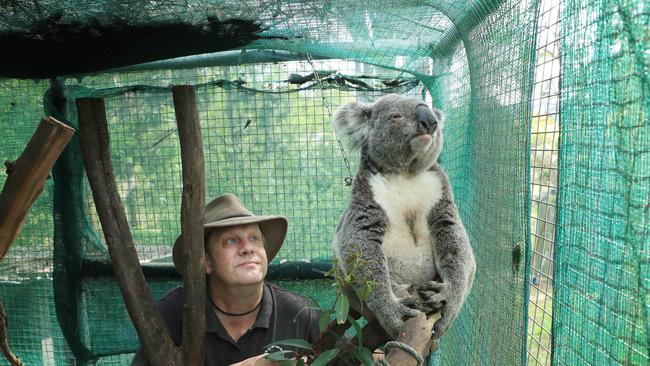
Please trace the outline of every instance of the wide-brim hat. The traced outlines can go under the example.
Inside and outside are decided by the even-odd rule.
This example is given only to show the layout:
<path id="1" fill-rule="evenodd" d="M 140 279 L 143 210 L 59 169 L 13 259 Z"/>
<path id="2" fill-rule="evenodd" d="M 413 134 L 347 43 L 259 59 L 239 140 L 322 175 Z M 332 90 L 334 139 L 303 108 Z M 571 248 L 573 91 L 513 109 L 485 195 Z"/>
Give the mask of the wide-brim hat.
<path id="1" fill-rule="evenodd" d="M 288 220 L 283 216 L 260 216 L 256 215 L 247 209 L 242 203 L 238 197 L 233 194 L 225 194 L 214 199 L 206 205 L 204 215 L 204 238 L 207 239 L 206 235 L 212 228 L 218 228 L 257 223 L 261 232 L 265 239 L 265 247 L 268 262 L 271 262 L 280 249 L 283 243 L 287 232 L 288 224 Z M 184 262 L 181 251 L 181 235 L 176 240 L 173 247 L 173 260 L 177 270 L 181 271 Z"/>

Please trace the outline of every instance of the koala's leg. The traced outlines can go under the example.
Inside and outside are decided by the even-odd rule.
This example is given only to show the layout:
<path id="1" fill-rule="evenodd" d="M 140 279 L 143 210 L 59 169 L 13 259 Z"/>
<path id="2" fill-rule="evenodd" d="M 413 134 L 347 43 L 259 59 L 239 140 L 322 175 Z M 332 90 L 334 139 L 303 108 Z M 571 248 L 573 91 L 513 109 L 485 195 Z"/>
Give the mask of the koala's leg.
<path id="1" fill-rule="evenodd" d="M 428 218 L 428 222 L 434 242 L 434 255 L 436 268 L 441 278 L 443 287 L 436 283 L 431 284 L 431 290 L 424 290 L 429 302 L 432 306 L 441 306 L 441 318 L 434 324 L 434 339 L 440 338 L 446 331 L 459 312 L 472 285 L 476 266 L 474 256 L 464 227 L 460 219 L 456 208 L 450 195 L 448 188 L 442 199 L 433 209 Z"/>

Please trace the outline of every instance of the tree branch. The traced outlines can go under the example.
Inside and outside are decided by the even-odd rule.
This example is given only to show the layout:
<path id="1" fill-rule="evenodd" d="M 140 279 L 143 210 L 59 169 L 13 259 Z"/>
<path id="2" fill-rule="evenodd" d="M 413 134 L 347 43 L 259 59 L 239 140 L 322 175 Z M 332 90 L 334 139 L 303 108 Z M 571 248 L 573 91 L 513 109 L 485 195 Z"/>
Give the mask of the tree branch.
<path id="1" fill-rule="evenodd" d="M 76 130 L 48 116 L 42 119 L 22 154 L 15 162 L 4 162 L 9 175 L 0 194 L 0 261 L 4 257 L 12 243 L 21 231 L 26 216 L 31 206 L 43 190 L 45 182 L 55 162 Z"/>
<path id="2" fill-rule="evenodd" d="M 94 200 L 117 280 L 129 314 L 138 334 L 144 354 L 152 365 L 182 365 L 180 351 L 174 344 L 164 320 L 154 306 L 151 292 L 147 284 L 140 265 L 113 173 L 109 147 L 109 135 L 103 98 L 78 98 L 76 102 L 80 130 L 79 135 L 81 151 L 88 177 L 93 193 Z"/>
<path id="3" fill-rule="evenodd" d="M 199 366 L 204 364 L 205 308 L 206 297 L 203 218 L 205 203 L 205 181 L 203 147 L 198 113 L 194 88 L 188 85 L 180 85 L 172 88 L 175 111 L 179 135 L 181 151 L 183 183 L 182 204 L 181 213 L 182 263 L 188 264 L 179 269 L 183 278 L 186 304 L 183 315 L 183 324 L 192 324 L 183 328 L 183 364 L 189 366 L 194 365 Z"/>
<path id="4" fill-rule="evenodd" d="M 12 366 L 23 366 L 23 364 L 19 358 L 10 350 L 8 342 L 8 319 L 3 307 L 0 302 L 0 347 L 6 359 L 9 361 Z"/>

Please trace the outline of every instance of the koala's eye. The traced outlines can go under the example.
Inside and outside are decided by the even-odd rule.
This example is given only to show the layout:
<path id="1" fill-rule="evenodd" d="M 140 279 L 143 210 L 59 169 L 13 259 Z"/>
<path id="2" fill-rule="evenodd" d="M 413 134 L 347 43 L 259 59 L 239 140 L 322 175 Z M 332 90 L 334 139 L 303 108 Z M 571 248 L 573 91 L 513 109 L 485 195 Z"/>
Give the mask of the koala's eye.
<path id="1" fill-rule="evenodd" d="M 391 116 L 392 119 L 400 119 L 404 116 L 400 113 L 393 113 Z"/>

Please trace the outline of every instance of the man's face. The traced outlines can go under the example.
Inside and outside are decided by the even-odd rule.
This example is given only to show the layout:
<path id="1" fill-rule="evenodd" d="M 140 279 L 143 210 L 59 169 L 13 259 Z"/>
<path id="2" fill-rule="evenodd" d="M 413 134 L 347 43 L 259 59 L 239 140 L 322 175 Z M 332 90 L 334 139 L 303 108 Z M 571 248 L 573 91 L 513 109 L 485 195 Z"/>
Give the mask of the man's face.
<path id="1" fill-rule="evenodd" d="M 261 231 L 257 223 L 214 230 L 208 235 L 206 251 L 206 272 L 210 279 L 217 281 L 226 286 L 250 285 L 260 283 L 264 280 L 267 270 L 268 264 Z"/>

